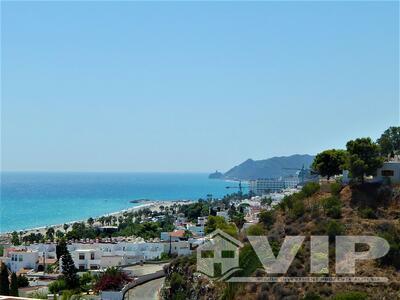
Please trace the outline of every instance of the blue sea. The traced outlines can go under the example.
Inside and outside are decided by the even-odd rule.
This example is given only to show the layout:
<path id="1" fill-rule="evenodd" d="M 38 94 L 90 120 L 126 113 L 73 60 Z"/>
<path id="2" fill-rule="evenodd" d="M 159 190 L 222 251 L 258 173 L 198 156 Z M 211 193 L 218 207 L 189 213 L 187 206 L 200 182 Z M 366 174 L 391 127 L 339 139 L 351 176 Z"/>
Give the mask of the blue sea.
<path id="1" fill-rule="evenodd" d="M 207 194 L 211 194 L 215 197 L 220 197 L 226 194 L 226 181 L 208 179 L 208 174 L 192 173 L 48 173 L 44 172 L 36 173 L 1 172 L 0 232 L 6 232 L 51 225 L 80 220 L 122 210 L 135 206 L 130 200 L 140 199 L 163 200 L 180 200 L 185 199 L 196 200 L 200 198 L 206 198 Z"/>

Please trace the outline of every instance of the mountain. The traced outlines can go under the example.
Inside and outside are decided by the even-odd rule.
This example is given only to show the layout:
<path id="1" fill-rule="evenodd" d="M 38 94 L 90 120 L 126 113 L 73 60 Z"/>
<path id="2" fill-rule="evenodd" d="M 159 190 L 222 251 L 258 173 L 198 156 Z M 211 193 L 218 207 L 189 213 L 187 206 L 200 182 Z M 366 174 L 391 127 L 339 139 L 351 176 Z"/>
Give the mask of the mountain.
<path id="1" fill-rule="evenodd" d="M 305 155 L 294 154 L 296 155 L 288 156 L 275 157 L 263 160 L 255 160 L 249 159 L 227 171 L 224 175 L 224 179 L 234 179 L 247 180 L 261 178 L 277 178 L 281 176 L 286 176 L 295 174 L 297 170 L 288 170 L 283 168 L 296 168 L 300 169 L 304 165 L 305 168 L 309 168 L 312 163 L 314 159 L 314 156 L 305 154 Z"/>

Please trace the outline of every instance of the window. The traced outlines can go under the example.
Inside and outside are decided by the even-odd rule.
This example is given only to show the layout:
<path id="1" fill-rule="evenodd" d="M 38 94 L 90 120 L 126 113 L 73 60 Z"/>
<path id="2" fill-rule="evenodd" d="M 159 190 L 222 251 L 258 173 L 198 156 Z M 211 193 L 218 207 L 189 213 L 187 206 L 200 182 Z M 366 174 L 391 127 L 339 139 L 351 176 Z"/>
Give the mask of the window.
<path id="1" fill-rule="evenodd" d="M 21 255 L 19 255 L 19 261 L 22 262 L 23 260 L 23 256 Z"/>
<path id="2" fill-rule="evenodd" d="M 83 253 L 79 253 L 79 260 L 84 260 L 85 259 L 85 255 Z"/>
<path id="3" fill-rule="evenodd" d="M 201 258 L 214 258 L 214 252 L 211 250 L 205 250 L 201 251 Z"/>
<path id="4" fill-rule="evenodd" d="M 393 177 L 394 175 L 394 171 L 392 170 L 382 170 L 381 173 L 382 176 L 387 177 Z"/>
<path id="5" fill-rule="evenodd" d="M 81 271 L 85 270 L 85 265 L 79 265 L 79 270 Z"/>
<path id="6" fill-rule="evenodd" d="M 95 258 L 95 254 L 93 253 L 91 253 L 91 260 L 94 260 Z"/>
<path id="7" fill-rule="evenodd" d="M 222 250 L 221 253 L 221 257 L 224 258 L 234 258 L 234 251 L 230 250 Z"/>

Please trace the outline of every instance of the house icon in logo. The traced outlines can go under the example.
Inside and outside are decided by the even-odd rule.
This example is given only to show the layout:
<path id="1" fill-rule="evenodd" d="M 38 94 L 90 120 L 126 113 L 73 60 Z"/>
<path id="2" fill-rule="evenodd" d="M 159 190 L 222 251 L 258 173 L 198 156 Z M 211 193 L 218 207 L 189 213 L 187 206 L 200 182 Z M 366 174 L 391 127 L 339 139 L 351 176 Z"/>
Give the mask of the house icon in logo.
<path id="1" fill-rule="evenodd" d="M 217 229 L 209 235 L 207 241 L 202 245 L 197 248 L 197 271 L 211 278 L 217 278 L 221 280 L 226 278 L 239 269 L 239 248 L 243 246 L 243 244 L 226 233 L 219 229 Z"/>

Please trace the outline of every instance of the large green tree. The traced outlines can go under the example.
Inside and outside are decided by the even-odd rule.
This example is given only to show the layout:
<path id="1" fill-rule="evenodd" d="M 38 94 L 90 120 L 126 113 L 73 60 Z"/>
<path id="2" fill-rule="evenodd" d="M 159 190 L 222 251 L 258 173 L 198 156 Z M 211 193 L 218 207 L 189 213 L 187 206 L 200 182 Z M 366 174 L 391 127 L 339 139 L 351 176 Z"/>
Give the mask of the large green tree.
<path id="1" fill-rule="evenodd" d="M 11 239 L 11 243 L 16 246 L 19 245 L 20 245 L 20 241 L 18 233 L 15 230 L 13 233 L 12 231 Z"/>
<path id="2" fill-rule="evenodd" d="M 331 150 L 326 150 L 318 154 L 315 158 L 313 162 L 312 167 L 318 174 L 322 176 L 326 176 L 329 180 L 331 176 L 338 175 L 341 173 L 346 162 L 347 152 L 344 150 L 329 149 Z"/>
<path id="3" fill-rule="evenodd" d="M 67 246 L 66 242 L 64 238 L 61 238 L 58 242 L 56 246 L 56 255 L 57 259 L 60 259 L 62 256 L 68 252 L 67 247 Z"/>
<path id="4" fill-rule="evenodd" d="M 9 277 L 7 266 L 3 263 L 1 263 L 0 272 L 0 295 L 9 295 L 9 282 L 8 275 Z"/>
<path id="5" fill-rule="evenodd" d="M 77 270 L 75 266 L 69 251 L 68 251 L 61 257 L 62 265 L 62 271 L 63 277 L 69 289 L 73 289 L 77 287 L 79 284 L 79 278 L 77 274 Z"/>
<path id="6" fill-rule="evenodd" d="M 383 160 L 380 155 L 380 149 L 379 145 L 375 143 L 369 138 L 358 138 L 358 139 L 349 141 L 346 145 L 347 151 L 349 155 L 348 158 L 347 166 L 353 178 L 357 178 L 363 182 L 364 182 L 364 176 L 375 175 L 378 168 L 382 166 Z"/>
<path id="7" fill-rule="evenodd" d="M 16 273 L 13 272 L 11 276 L 10 291 L 10 295 L 13 296 L 18 297 L 18 282 L 17 278 Z"/>
<path id="8" fill-rule="evenodd" d="M 377 141 L 381 148 L 381 153 L 382 155 L 386 156 L 392 153 L 399 153 L 400 151 L 400 127 L 393 127 L 395 126 L 388 128 L 381 136 Z"/>

